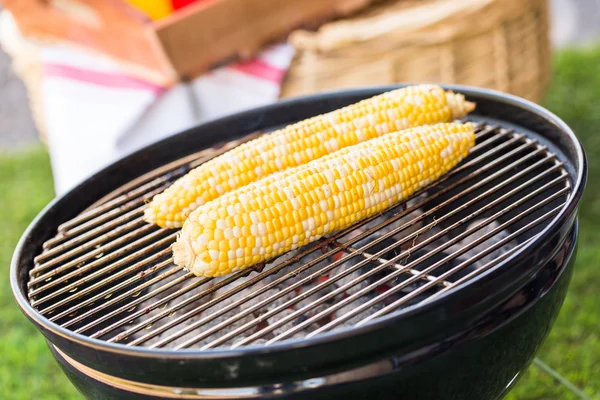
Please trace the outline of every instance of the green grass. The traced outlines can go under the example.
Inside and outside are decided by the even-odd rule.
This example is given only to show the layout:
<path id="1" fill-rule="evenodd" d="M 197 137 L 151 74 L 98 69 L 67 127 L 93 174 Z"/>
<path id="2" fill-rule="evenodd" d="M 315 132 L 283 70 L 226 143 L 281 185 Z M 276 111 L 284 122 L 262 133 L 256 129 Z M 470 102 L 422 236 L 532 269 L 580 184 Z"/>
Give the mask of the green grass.
<path id="1" fill-rule="evenodd" d="M 576 133 L 587 152 L 589 167 L 589 174 L 586 192 L 580 207 L 580 234 L 579 249 L 575 272 L 564 305 L 549 337 L 538 354 L 539 358 L 584 391 L 590 397 L 600 399 L 600 298 L 597 294 L 600 287 L 600 236 L 597 231 L 600 226 L 600 45 L 592 48 L 564 51 L 556 56 L 555 74 L 544 105 L 563 119 Z M 567 399 L 576 398 L 566 394 L 560 386 L 544 372 L 533 366 L 527 372 L 510 395 L 508 399 Z"/>
<path id="2" fill-rule="evenodd" d="M 3 270 L 0 284 L 0 399 L 36 399 L 47 400 L 78 399 L 82 398 L 68 381 L 51 355 L 44 340 L 34 326 L 26 320 L 14 302 L 8 277 L 8 270 L 13 251 L 20 236 L 29 223 L 42 208 L 51 200 L 54 194 L 48 155 L 42 148 L 38 148 L 12 155 L 0 155 L 0 220 L 3 224 L 0 228 L 0 265 Z"/>
<path id="3" fill-rule="evenodd" d="M 576 269 L 567 299 L 554 328 L 539 354 L 542 360 L 583 390 L 591 397 L 600 399 L 600 315 L 600 299 L 596 294 L 600 284 L 600 236 L 594 230 L 600 223 L 600 46 L 584 50 L 564 51 L 556 57 L 556 72 L 545 105 L 560 116 L 576 131 L 588 154 L 590 171 L 587 191 L 580 208 L 581 231 L 579 252 Z M 4 222 L 0 230 L 0 267 L 5 269 L 0 284 L 0 399 L 81 399 L 52 358 L 41 335 L 22 315 L 14 303 L 8 279 L 8 269 L 13 250 L 22 232 L 37 213 L 53 196 L 52 180 L 47 154 L 40 148 L 26 152 L 0 155 L 0 220 Z M 545 371 L 534 365 L 524 375 L 508 398 L 512 400 L 555 399 L 578 399 Z"/>

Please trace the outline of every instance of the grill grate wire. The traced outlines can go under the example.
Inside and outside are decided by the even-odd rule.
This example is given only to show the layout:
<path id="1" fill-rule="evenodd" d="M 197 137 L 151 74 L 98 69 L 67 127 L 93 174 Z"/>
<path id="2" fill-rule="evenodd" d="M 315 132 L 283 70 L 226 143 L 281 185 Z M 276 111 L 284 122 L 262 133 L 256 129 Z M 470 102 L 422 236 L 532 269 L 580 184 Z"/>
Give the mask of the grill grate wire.
<path id="1" fill-rule="evenodd" d="M 44 243 L 43 250 L 35 259 L 27 287 L 30 302 L 40 313 L 61 326 L 90 337 L 133 346 L 207 349 L 223 346 L 234 348 L 255 344 L 269 344 L 294 337 L 310 337 L 346 326 L 359 326 L 404 307 L 425 303 L 489 270 L 534 240 L 536 236 L 563 207 L 571 191 L 569 177 L 561 161 L 537 141 L 513 130 L 478 122 L 477 143 L 467 159 L 431 186 L 415 194 L 412 199 L 385 212 L 264 265 L 217 279 L 200 278 L 172 264 L 170 247 L 178 232 L 144 224 L 142 217 L 145 202 L 192 168 L 260 133 L 188 156 L 143 175 L 104 197 L 78 216 L 59 226 L 57 235 Z"/>

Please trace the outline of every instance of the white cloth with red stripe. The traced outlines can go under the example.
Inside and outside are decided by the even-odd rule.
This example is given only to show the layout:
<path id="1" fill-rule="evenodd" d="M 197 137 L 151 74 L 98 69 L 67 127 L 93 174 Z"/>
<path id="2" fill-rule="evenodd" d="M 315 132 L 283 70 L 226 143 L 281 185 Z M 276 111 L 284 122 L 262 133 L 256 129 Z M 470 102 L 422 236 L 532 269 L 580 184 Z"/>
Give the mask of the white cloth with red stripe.
<path id="1" fill-rule="evenodd" d="M 211 71 L 187 84 L 164 88 L 122 73 L 118 65 L 108 60 L 72 49 L 59 46 L 47 46 L 42 49 L 43 77 L 42 83 L 43 105 L 56 192 L 59 196 L 108 164 L 146 145 L 191 127 L 199 123 L 242 110 L 271 103 L 278 99 L 282 80 L 293 56 L 293 49 L 288 44 L 271 46 L 250 61 L 235 63 Z"/>

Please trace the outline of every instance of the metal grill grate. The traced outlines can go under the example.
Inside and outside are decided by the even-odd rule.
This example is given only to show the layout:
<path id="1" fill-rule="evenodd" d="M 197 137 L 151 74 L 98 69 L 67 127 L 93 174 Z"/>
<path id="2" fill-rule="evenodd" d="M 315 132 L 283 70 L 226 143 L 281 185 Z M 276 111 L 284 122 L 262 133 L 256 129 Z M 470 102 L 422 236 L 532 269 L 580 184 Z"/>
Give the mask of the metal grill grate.
<path id="1" fill-rule="evenodd" d="M 268 344 L 294 337 L 309 337 L 342 327 L 358 326 L 399 309 L 428 301 L 493 267 L 530 242 L 563 207 L 570 193 L 569 177 L 560 160 L 535 140 L 509 129 L 478 123 L 477 142 L 468 159 L 433 185 L 419 193 L 407 202 L 311 245 L 280 257 L 269 264 L 218 279 L 198 278 L 172 264 L 170 248 L 177 232 L 145 224 L 141 218 L 145 201 L 192 168 L 240 143 L 232 142 L 219 149 L 208 149 L 177 161 L 144 175 L 103 198 L 79 216 L 61 225 L 56 236 L 46 242 L 30 273 L 28 291 L 30 302 L 40 313 L 63 327 L 94 338 L 135 346 L 185 348 L 236 347 L 253 344 Z"/>

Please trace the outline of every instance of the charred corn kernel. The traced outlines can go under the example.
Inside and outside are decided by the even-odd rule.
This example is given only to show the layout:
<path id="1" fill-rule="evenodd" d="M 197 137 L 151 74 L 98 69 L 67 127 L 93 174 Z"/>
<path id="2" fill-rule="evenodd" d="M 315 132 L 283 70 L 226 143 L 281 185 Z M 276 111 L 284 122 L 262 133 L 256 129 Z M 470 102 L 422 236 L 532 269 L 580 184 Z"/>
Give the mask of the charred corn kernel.
<path id="1" fill-rule="evenodd" d="M 145 210 L 145 221 L 164 227 L 179 228 L 190 212 L 223 194 L 259 180 L 268 175 L 315 160 L 340 149 L 378 137 L 387 133 L 423 124 L 451 121 L 464 116 L 474 108 L 474 104 L 466 101 L 462 95 L 446 91 L 435 85 L 418 85 L 391 91 L 338 110 L 302 121 L 270 134 L 241 145 L 201 165 L 178 180 L 162 193 L 156 195 Z"/>
<path id="2" fill-rule="evenodd" d="M 277 173 L 220 197 L 199 207 L 189 215 L 173 248 L 175 263 L 200 276 L 211 277 L 220 276 L 246 268 L 258 262 L 262 262 L 299 247 L 328 234 L 347 227 L 394 204 L 435 180 L 448 171 L 464 158 L 476 141 L 472 124 L 446 123 L 408 129 L 345 148 L 327 156 L 304 165 Z M 224 237 L 234 236 L 234 230 L 241 228 L 233 221 L 220 219 L 217 212 L 234 203 L 235 213 L 251 221 L 245 247 L 239 242 L 228 242 L 227 260 L 222 262 L 220 253 L 211 250 L 221 247 L 216 245 L 221 234 L 218 230 L 222 229 Z M 245 255 L 248 248 L 253 256 L 250 261 L 238 255 L 240 248 Z M 259 199 L 270 206 L 258 209 Z M 289 206 L 295 209 L 291 214 L 285 211 Z M 351 177 L 352 185 L 342 183 Z M 329 206 L 332 198 L 334 207 Z"/>

